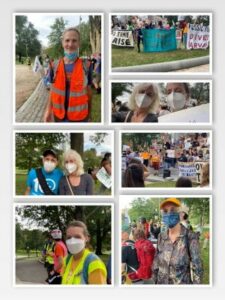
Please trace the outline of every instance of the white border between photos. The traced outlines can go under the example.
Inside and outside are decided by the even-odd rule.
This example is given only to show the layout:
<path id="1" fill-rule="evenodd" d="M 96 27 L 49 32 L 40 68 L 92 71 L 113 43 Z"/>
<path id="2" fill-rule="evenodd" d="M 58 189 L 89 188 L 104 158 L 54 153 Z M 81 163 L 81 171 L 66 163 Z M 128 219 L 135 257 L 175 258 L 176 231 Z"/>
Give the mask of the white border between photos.
<path id="1" fill-rule="evenodd" d="M 135 188 L 122 187 L 122 174 L 121 170 L 122 164 L 122 149 L 122 134 L 127 133 L 165 133 L 165 130 L 131 130 L 119 130 L 119 151 L 120 155 L 119 164 L 119 187 L 120 191 L 128 192 L 140 191 L 138 192 L 149 191 L 147 192 L 154 191 L 160 191 L 158 190 L 169 192 L 174 192 L 175 189 L 179 191 L 180 192 L 184 191 L 187 192 L 193 192 L 199 191 L 208 193 L 212 191 L 212 168 L 213 170 L 212 163 L 213 159 L 212 148 L 212 140 L 213 142 L 212 134 L 212 130 L 196 130 L 198 129 L 192 130 L 184 130 L 180 129 L 178 130 L 166 130 L 166 133 L 207 133 L 209 134 L 210 150 L 210 178 L 209 187 L 205 188 L 198 187 L 186 188 L 179 188 L 173 187 L 175 188 L 157 187 L 146 187 L 142 188 L 134 187 Z"/>
<path id="2" fill-rule="evenodd" d="M 35 203 L 34 202 L 30 203 L 26 203 L 22 202 L 23 203 L 13 203 L 13 228 L 12 226 L 13 234 L 13 245 L 12 249 L 13 253 L 12 258 L 13 256 L 13 279 L 13 287 L 16 288 L 37 288 L 41 287 L 44 288 L 49 288 L 54 287 L 53 285 L 43 284 L 16 284 L 16 229 L 15 215 L 16 207 L 19 206 L 74 206 L 110 206 L 111 208 L 111 277 L 112 283 L 99 286 L 100 285 L 75 285 L 77 286 L 71 285 L 57 285 L 58 288 L 93 288 L 114 288 L 115 284 L 115 262 L 114 264 L 115 257 L 114 253 L 115 251 L 114 222 L 114 212 L 115 208 L 114 203 L 98 203 L 100 202 L 90 203 L 83 202 L 70 203 L 64 202 L 66 203 L 53 203 L 49 204 L 45 202 Z"/>
<path id="3" fill-rule="evenodd" d="M 192 126 L 194 127 L 201 126 L 203 127 L 212 126 L 212 114 L 213 116 L 212 107 L 212 101 L 214 101 L 212 96 L 213 95 L 212 90 L 212 80 L 196 80 L 198 79 L 192 80 L 173 79 L 167 80 L 161 80 L 163 79 L 155 80 L 157 79 L 151 80 L 130 79 L 126 80 L 124 79 L 120 80 L 116 79 L 118 80 L 109 80 L 109 103 L 110 109 L 108 118 L 109 118 L 110 125 L 117 126 L 115 127 L 122 126 L 126 127 L 136 126 L 145 127 L 150 126 L 154 128 L 155 127 L 172 126 Z M 209 98 L 210 96 L 209 103 L 209 122 L 202 123 L 184 122 L 171 122 L 159 123 L 161 122 L 153 123 L 146 123 L 142 122 L 138 123 L 130 122 L 112 122 L 112 84 L 115 83 L 127 83 L 125 82 L 130 83 L 166 83 L 175 82 L 196 83 L 209 83 Z"/>
<path id="4" fill-rule="evenodd" d="M 133 11 L 131 12 L 119 12 L 109 13 L 109 30 L 108 35 L 109 57 L 109 74 L 110 76 L 117 75 L 125 76 L 134 75 L 163 75 L 167 76 L 174 75 L 178 76 L 195 75 L 212 76 L 213 54 L 213 44 L 212 33 L 213 13 L 211 12 L 185 12 L 187 11 L 178 12 L 174 13 L 166 11 L 156 12 L 141 12 L 134 13 Z M 209 65 L 209 71 L 207 72 L 153 72 L 113 72 L 112 69 L 112 55 L 111 34 L 111 17 L 114 15 L 118 15 L 116 16 L 123 15 L 133 16 L 138 15 L 142 16 L 151 15 L 163 15 L 167 15 L 208 15 L 210 18 L 210 47 L 209 60 L 210 58 Z"/>
<path id="5" fill-rule="evenodd" d="M 57 198 L 58 200 L 62 200 L 66 198 L 67 200 L 71 200 L 75 201 L 79 198 L 87 199 L 88 198 L 93 199 L 91 200 L 98 199 L 114 199 L 115 179 L 114 173 L 115 175 L 114 155 L 115 151 L 114 146 L 114 130 L 103 130 L 105 129 L 99 130 L 101 129 L 95 130 L 69 130 L 64 129 L 59 130 L 53 129 L 49 130 L 45 130 L 41 129 L 43 130 L 14 130 L 13 133 L 13 197 L 15 200 L 22 199 L 24 200 L 37 199 L 37 201 L 42 201 L 39 199 L 50 199 Z M 18 133 L 72 133 L 90 133 L 94 134 L 97 133 L 107 133 L 111 135 L 111 143 L 112 165 L 112 178 L 111 195 L 88 195 L 70 196 L 63 195 L 61 196 L 57 195 L 49 196 L 37 196 L 35 197 L 31 195 L 16 195 L 16 134 Z"/>
<path id="6" fill-rule="evenodd" d="M 26 11 L 28 12 L 15 12 L 12 14 L 13 20 L 13 36 L 12 47 L 13 55 L 12 53 L 13 63 L 13 97 L 12 95 L 13 103 L 13 126 L 28 125 L 33 127 L 37 125 L 41 127 L 51 126 L 54 127 L 61 126 L 67 128 L 82 126 L 87 127 L 91 125 L 93 126 L 98 125 L 104 125 L 105 120 L 104 119 L 104 102 L 105 96 L 104 98 L 105 90 L 105 72 L 104 65 L 105 67 L 104 38 L 105 29 L 104 26 L 104 13 L 102 12 L 97 13 L 93 12 L 83 12 L 69 13 L 61 12 L 63 13 L 55 12 L 56 13 L 48 12 L 32 12 Z M 102 64 L 101 73 L 102 71 L 101 82 L 102 87 L 101 92 L 101 122 L 76 122 L 78 123 L 70 122 L 66 123 L 60 122 L 51 122 L 47 123 L 43 122 L 16 122 L 16 68 L 15 57 L 16 59 L 15 53 L 16 41 L 15 32 L 16 28 L 15 23 L 16 16 L 22 15 L 26 15 L 28 14 L 55 15 L 55 16 L 59 15 L 61 16 L 76 15 L 80 16 L 81 15 L 101 16 L 101 48 Z"/>
<path id="7" fill-rule="evenodd" d="M 212 254 L 213 249 L 212 246 L 214 233 L 212 231 L 213 226 L 212 225 L 213 206 L 212 205 L 212 195 L 187 195 L 177 195 L 172 194 L 168 195 L 167 194 L 165 195 L 142 195 L 141 197 L 147 198 L 145 199 L 152 198 L 168 198 L 173 197 L 181 199 L 182 198 L 209 198 L 210 203 L 209 208 L 210 231 L 209 256 L 209 264 L 210 262 L 209 269 L 209 284 L 205 284 L 177 285 L 164 285 L 166 284 L 160 285 L 155 284 L 137 285 L 123 285 L 121 282 L 121 275 L 120 271 L 121 269 L 119 266 L 118 270 L 118 274 L 117 275 L 119 279 L 119 287 L 124 288 L 141 288 L 139 287 L 146 288 L 192 288 L 203 288 L 207 287 L 212 288 L 213 284 L 213 263 L 212 265 L 213 259 L 213 252 Z M 132 198 L 136 197 L 140 197 L 140 195 L 120 195 L 119 198 L 119 244 L 118 251 L 119 263 L 120 265 L 122 260 L 121 245 L 121 236 L 122 220 L 121 216 L 122 204 L 121 206 L 122 197 L 128 197 Z"/>

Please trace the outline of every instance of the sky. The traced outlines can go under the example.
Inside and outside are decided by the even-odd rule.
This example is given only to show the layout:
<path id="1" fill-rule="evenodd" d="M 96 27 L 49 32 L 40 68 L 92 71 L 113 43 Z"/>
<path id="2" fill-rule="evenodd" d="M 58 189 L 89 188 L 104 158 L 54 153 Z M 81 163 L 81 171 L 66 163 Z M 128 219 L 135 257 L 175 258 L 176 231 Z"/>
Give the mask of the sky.
<path id="1" fill-rule="evenodd" d="M 91 148 L 95 148 L 97 152 L 97 155 L 100 155 L 102 151 L 103 152 L 112 152 L 113 145 L 112 144 L 112 139 L 111 134 L 109 134 L 105 137 L 104 142 L 104 143 L 99 146 L 97 146 L 89 140 L 91 135 L 92 137 L 93 133 L 85 133 L 84 136 L 84 151 L 91 149 Z"/>
<path id="2" fill-rule="evenodd" d="M 68 21 L 67 27 L 73 27 L 79 25 L 79 18 L 81 15 L 82 21 L 83 22 L 87 22 L 88 20 L 88 15 L 82 14 L 56 14 L 36 13 L 31 13 L 27 14 L 22 14 L 28 17 L 28 21 L 32 23 L 37 30 L 39 31 L 39 35 L 38 38 L 41 42 L 44 47 L 48 46 L 48 41 L 47 37 L 50 33 L 51 29 L 50 27 L 54 22 L 56 18 L 58 18 L 62 17 L 67 21 Z"/>

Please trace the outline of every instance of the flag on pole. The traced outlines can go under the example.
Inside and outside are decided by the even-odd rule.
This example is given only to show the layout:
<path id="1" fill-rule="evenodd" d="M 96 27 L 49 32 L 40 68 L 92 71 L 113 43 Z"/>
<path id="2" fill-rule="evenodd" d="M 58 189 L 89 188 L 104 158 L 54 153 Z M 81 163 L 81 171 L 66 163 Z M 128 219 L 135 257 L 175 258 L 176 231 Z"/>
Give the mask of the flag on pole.
<path id="1" fill-rule="evenodd" d="M 35 58 L 33 69 L 33 72 L 38 73 L 36 72 L 40 72 L 42 68 L 42 66 L 38 57 L 37 55 Z"/>

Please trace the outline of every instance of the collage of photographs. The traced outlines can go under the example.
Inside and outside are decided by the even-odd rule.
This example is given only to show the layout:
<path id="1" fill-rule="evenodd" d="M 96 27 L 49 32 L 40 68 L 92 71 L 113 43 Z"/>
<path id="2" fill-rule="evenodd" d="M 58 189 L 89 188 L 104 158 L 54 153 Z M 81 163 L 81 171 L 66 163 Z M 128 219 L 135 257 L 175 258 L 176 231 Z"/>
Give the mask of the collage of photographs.
<path id="1" fill-rule="evenodd" d="M 13 72 L 14 76 L 13 149 L 13 235 L 14 239 L 13 260 L 13 283 L 15 287 L 39 286 L 44 287 L 53 285 L 68 286 L 99 286 L 124 288 L 144 286 L 154 287 L 171 286 L 212 286 L 212 190 L 213 184 L 212 163 L 213 133 L 212 32 L 212 13 L 139 13 L 86 13 L 76 11 L 72 13 L 13 13 Z"/>

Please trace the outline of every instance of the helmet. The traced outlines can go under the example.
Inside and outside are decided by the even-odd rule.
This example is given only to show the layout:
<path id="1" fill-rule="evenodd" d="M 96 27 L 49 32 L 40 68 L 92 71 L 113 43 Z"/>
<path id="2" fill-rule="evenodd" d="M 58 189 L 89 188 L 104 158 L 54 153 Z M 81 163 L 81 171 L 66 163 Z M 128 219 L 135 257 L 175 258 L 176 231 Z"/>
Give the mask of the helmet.
<path id="1" fill-rule="evenodd" d="M 57 229 L 55 229 L 51 231 L 51 235 L 53 239 L 61 239 L 62 238 L 62 234 L 61 230 Z"/>

